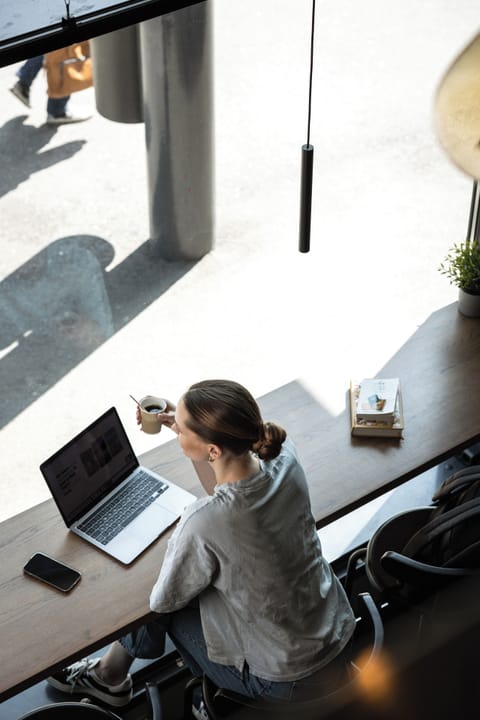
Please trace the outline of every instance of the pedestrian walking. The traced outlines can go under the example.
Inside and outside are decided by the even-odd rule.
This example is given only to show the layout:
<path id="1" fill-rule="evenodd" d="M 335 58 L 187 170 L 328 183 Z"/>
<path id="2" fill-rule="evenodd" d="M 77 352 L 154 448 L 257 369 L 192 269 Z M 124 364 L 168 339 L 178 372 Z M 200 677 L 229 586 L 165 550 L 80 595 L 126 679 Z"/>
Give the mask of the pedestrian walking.
<path id="1" fill-rule="evenodd" d="M 17 74 L 18 81 L 9 89 L 13 95 L 27 107 L 31 108 L 30 93 L 31 87 L 34 81 L 45 64 L 45 56 L 41 55 L 29 59 L 18 69 Z M 92 112 L 74 112 L 70 110 L 68 106 L 70 98 L 70 94 L 59 97 L 52 97 L 49 95 L 47 101 L 47 114 L 46 125 L 58 125 L 85 121 L 91 117 Z"/>

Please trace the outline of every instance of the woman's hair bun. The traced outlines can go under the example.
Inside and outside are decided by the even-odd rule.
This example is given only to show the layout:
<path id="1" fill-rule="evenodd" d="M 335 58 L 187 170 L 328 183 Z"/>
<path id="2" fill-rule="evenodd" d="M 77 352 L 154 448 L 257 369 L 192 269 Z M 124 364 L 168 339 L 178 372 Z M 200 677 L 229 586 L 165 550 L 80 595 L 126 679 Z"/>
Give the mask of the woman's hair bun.
<path id="1" fill-rule="evenodd" d="M 260 438 L 252 447 L 253 453 L 254 451 L 261 460 L 271 460 L 279 455 L 282 445 L 286 438 L 286 431 L 280 426 L 272 422 L 267 422 L 263 424 Z"/>

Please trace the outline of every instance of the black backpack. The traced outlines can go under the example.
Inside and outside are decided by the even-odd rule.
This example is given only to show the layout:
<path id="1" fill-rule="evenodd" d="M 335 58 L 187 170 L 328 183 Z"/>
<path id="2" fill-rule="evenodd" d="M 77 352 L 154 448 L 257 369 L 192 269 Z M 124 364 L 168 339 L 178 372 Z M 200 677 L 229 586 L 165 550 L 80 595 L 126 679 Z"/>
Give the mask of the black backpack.
<path id="1" fill-rule="evenodd" d="M 448 477 L 440 486 L 432 498 L 434 505 L 428 522 L 415 533 L 403 548 L 403 554 L 422 562 L 444 567 L 480 568 L 480 465 L 474 465 L 459 471 Z"/>

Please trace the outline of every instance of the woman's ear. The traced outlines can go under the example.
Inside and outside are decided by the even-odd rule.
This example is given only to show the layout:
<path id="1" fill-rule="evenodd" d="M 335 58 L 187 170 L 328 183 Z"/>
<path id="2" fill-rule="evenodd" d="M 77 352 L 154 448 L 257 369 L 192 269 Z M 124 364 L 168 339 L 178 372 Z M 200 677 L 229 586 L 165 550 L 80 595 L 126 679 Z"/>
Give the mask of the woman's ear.
<path id="1" fill-rule="evenodd" d="M 210 444 L 208 450 L 208 460 L 209 462 L 213 462 L 221 457 L 222 453 L 222 451 L 220 447 L 216 445 Z"/>

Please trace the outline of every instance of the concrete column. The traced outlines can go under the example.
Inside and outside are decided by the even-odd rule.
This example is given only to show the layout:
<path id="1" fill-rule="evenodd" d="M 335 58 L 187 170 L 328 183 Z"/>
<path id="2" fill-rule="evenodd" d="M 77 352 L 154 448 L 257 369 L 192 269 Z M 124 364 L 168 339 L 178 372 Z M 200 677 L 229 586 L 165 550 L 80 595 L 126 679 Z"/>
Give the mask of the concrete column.
<path id="1" fill-rule="evenodd" d="M 97 110 L 101 115 L 110 120 L 126 123 L 136 123 L 143 122 L 143 108 L 140 61 L 139 32 L 139 25 L 134 25 L 90 40 L 92 54 L 95 98 Z"/>
<path id="2" fill-rule="evenodd" d="M 198 259 L 210 251 L 214 244 L 214 197 L 212 35 L 211 2 L 205 1 L 140 24 L 140 43 L 149 192 L 150 236 L 160 256 L 167 260 Z"/>

